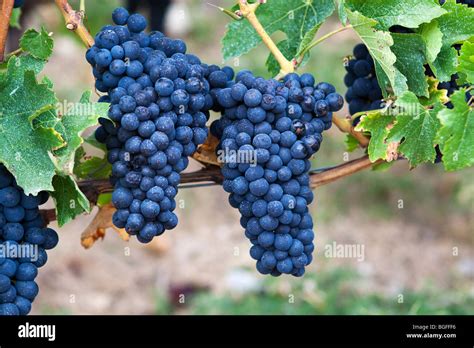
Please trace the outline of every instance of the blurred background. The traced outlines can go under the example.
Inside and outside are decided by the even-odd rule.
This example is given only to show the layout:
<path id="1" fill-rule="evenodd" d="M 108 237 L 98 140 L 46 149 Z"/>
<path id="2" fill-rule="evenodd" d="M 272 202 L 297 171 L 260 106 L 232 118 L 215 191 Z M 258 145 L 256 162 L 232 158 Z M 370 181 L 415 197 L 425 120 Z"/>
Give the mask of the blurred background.
<path id="1" fill-rule="evenodd" d="M 227 194 L 219 186 L 181 190 L 177 196 L 179 225 L 149 245 L 142 245 L 135 240 L 125 242 L 112 230 L 89 250 L 82 249 L 79 236 L 94 215 L 84 216 L 60 229 L 54 224 L 60 235 L 60 244 L 49 253 L 48 263 L 39 273 L 40 293 L 34 303 L 33 314 L 474 314 L 474 168 L 455 173 L 445 173 L 441 165 L 424 165 L 410 171 L 406 163 L 400 162 L 386 172 L 366 171 L 317 189 L 311 209 L 315 224 L 316 248 L 313 261 L 303 278 L 282 277 L 273 279 L 259 274 L 248 252 L 250 246 L 239 224 L 239 213 L 227 203 Z M 169 1 L 136 1 L 140 5 L 114 0 L 88 1 L 86 5 L 86 24 L 94 36 L 100 27 L 111 22 L 111 12 L 118 5 L 132 6 L 145 15 L 150 16 L 149 2 L 160 3 L 161 9 L 153 14 L 153 26 L 163 27 L 168 36 L 185 39 L 189 50 L 207 63 L 232 65 L 236 69 L 249 69 L 268 78 L 264 65 L 268 52 L 263 46 L 238 60 L 223 62 L 220 42 L 229 18 L 204 1 Z M 22 29 L 44 26 L 55 36 L 54 53 L 44 72 L 51 79 L 60 100 L 77 101 L 84 90 L 94 86 L 91 70 L 84 57 L 85 48 L 74 35 L 65 30 L 63 20 L 53 1 L 30 2 L 22 21 Z M 300 71 L 313 73 L 318 81 L 326 81 L 335 85 L 341 93 L 345 93 L 343 58 L 350 53 L 358 38 L 348 30 L 314 48 L 309 63 Z M 338 164 L 363 155 L 362 150 L 346 155 L 343 133 L 331 128 L 313 164 L 315 168 Z M 353 257 L 331 257 L 326 250 L 335 246 L 357 247 L 363 254 Z M 334 17 L 321 27 L 319 36 L 341 25 Z M 10 50 L 14 48 L 21 31 L 12 32 Z M 213 0 L 213 4 L 230 7 L 233 1 Z M 198 170 L 199 164 L 193 162 L 187 171 Z M 70 1 L 75 8 L 79 9 L 79 1 Z"/>

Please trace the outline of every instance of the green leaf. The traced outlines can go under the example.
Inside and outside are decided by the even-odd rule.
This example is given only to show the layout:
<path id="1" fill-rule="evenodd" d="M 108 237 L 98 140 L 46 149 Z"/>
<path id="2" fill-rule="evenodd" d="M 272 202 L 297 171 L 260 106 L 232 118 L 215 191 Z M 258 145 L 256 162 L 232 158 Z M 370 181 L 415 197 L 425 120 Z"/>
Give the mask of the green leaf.
<path id="1" fill-rule="evenodd" d="M 419 98 L 420 104 L 427 107 L 432 106 L 436 104 L 445 104 L 449 102 L 448 91 L 445 89 L 438 89 L 439 81 L 432 77 L 427 78 L 428 87 L 428 91 L 429 97 L 423 97 Z"/>
<path id="2" fill-rule="evenodd" d="M 20 21 L 21 13 L 22 13 L 21 8 L 14 8 L 11 15 L 10 20 L 10 27 L 14 28 L 21 29 Z"/>
<path id="3" fill-rule="evenodd" d="M 291 1 L 283 0 L 270 0 L 265 4 L 263 4 L 257 9 L 256 14 L 260 22 L 269 35 L 277 31 L 281 31 L 286 34 L 286 38 L 297 47 L 304 38 L 306 33 L 322 22 L 333 13 L 335 9 L 333 0 L 295 0 Z M 243 20 L 230 22 L 227 26 L 227 30 L 222 42 L 223 46 L 222 51 L 225 60 L 233 57 L 237 57 L 248 52 L 260 43 L 261 39 L 247 20 Z"/>
<path id="4" fill-rule="evenodd" d="M 432 63 L 436 58 L 441 50 L 442 46 L 442 42 L 443 34 L 440 29 L 437 21 L 433 21 L 433 22 L 422 25 L 418 31 L 421 36 L 425 42 L 426 50 L 426 56 L 429 63 Z"/>
<path id="5" fill-rule="evenodd" d="M 425 42 L 421 36 L 417 34 L 392 34 L 394 44 L 391 49 L 397 58 L 395 65 L 399 70 L 407 79 L 407 83 L 410 91 L 414 92 L 417 96 L 428 96 L 428 84 L 425 77 L 425 72 L 424 65 L 426 61 L 426 51 Z"/>
<path id="6" fill-rule="evenodd" d="M 38 68 L 36 64 L 24 66 L 25 59 L 13 57 L 9 60 L 5 81 L 0 87 L 0 160 L 16 178 L 19 186 L 24 189 L 26 194 L 36 194 L 43 190 L 51 191 L 53 187 L 51 182 L 55 172 L 55 164 L 52 159 L 52 151 L 64 145 L 63 141 L 59 133 L 48 127 L 33 127 L 33 123 L 38 116 L 50 110 L 54 110 L 57 100 L 54 92 L 49 89 L 47 85 L 39 84 L 36 80 L 34 71 L 25 69 L 32 66 Z M 48 117 L 52 118 L 56 117 L 54 112 L 49 112 Z"/>
<path id="7" fill-rule="evenodd" d="M 102 207 L 108 204 L 112 201 L 112 193 L 103 193 L 98 196 L 97 205 L 98 207 Z"/>
<path id="8" fill-rule="evenodd" d="M 82 179 L 106 179 L 110 176 L 112 171 L 112 167 L 105 156 L 103 158 L 87 156 L 83 147 L 81 147 L 75 152 L 74 174 L 77 178 Z"/>
<path id="9" fill-rule="evenodd" d="M 420 104 L 416 95 L 411 92 L 407 92 L 396 100 L 397 105 L 399 109 L 399 113 L 396 118 L 396 121 L 387 138 L 387 142 L 400 142 L 399 152 L 403 154 L 408 160 L 412 168 L 423 162 L 434 162 L 436 157 L 435 146 L 435 137 L 440 125 L 436 116 L 442 105 L 438 104 L 433 108 L 425 108 Z"/>
<path id="10" fill-rule="evenodd" d="M 465 74 L 468 82 L 474 85 L 474 43 L 469 42 L 465 41 L 460 52 L 459 61 L 459 67 L 458 71 Z"/>
<path id="11" fill-rule="evenodd" d="M 387 159 L 387 150 L 388 144 L 385 142 L 389 132 L 388 126 L 395 121 L 395 117 L 386 114 L 382 111 L 373 111 L 375 112 L 370 112 L 366 115 L 361 117 L 361 119 L 355 130 L 358 131 L 363 131 L 370 132 L 371 136 L 368 148 L 369 159 L 374 162 L 379 159 Z"/>
<path id="12" fill-rule="evenodd" d="M 323 23 L 319 23 L 306 33 L 299 45 L 297 52 L 293 56 L 293 57 L 298 58 L 308 47 L 311 44 L 315 37 L 322 24 Z M 309 51 L 308 51 L 300 64 L 300 67 L 306 61 L 310 53 Z"/>
<path id="13" fill-rule="evenodd" d="M 431 65 L 432 69 L 439 80 L 444 81 L 450 80 L 452 74 L 456 73 L 457 58 L 457 54 L 455 49 L 450 46 L 467 40 L 474 35 L 474 8 L 470 8 L 464 5 L 456 4 L 455 0 L 447 0 L 443 7 L 448 12 L 436 20 L 440 30 L 443 34 L 442 47 L 437 59 Z"/>
<path id="14" fill-rule="evenodd" d="M 54 43 L 52 39 L 42 26 L 40 33 L 33 29 L 30 29 L 25 32 L 20 40 L 20 46 L 24 51 L 29 53 L 35 57 L 43 60 L 47 60 L 50 56 L 52 52 Z"/>
<path id="15" fill-rule="evenodd" d="M 36 75 L 40 73 L 44 69 L 45 61 L 35 58 L 29 55 L 24 55 L 19 57 L 12 56 L 8 61 L 5 74 L 0 78 L 0 88 L 6 88 L 7 84 L 12 91 L 15 88 L 23 85 L 25 72 L 28 71 L 32 71 Z"/>
<path id="16" fill-rule="evenodd" d="M 378 22 L 377 29 L 387 30 L 394 25 L 398 25 L 409 28 L 417 28 L 420 24 L 430 22 L 434 19 L 446 13 L 435 1 L 431 0 L 369 0 L 346 0 L 346 6 L 353 11 L 357 11 L 365 16 L 373 19 Z"/>
<path id="17" fill-rule="evenodd" d="M 338 15 L 340 20 L 343 25 L 346 25 L 347 21 L 347 15 L 345 7 L 345 0 L 334 0 L 335 2 L 336 7 L 337 5 Z"/>
<path id="18" fill-rule="evenodd" d="M 78 178 L 83 179 L 107 179 L 111 174 L 112 170 L 112 166 L 108 162 L 106 158 L 92 157 L 82 161 L 76 163 L 74 169 L 74 173 Z"/>
<path id="19" fill-rule="evenodd" d="M 451 171 L 462 169 L 474 164 L 474 109 L 467 104 L 465 97 L 466 89 L 460 89 L 451 96 L 451 100 L 453 104 L 454 108 L 450 109 L 445 108 L 438 113 L 438 118 L 441 123 L 441 127 L 437 136 L 443 156 L 443 163 L 446 170 Z"/>
<path id="20" fill-rule="evenodd" d="M 373 171 L 377 171 L 382 172 L 387 170 L 391 168 L 396 162 L 397 161 L 393 161 L 389 162 L 384 162 L 378 163 L 373 165 L 372 168 Z"/>
<path id="21" fill-rule="evenodd" d="M 396 61 L 396 55 L 389 49 L 394 43 L 392 36 L 388 32 L 378 31 L 373 28 L 378 23 L 374 20 L 366 17 L 358 12 L 354 12 L 347 10 L 348 19 L 361 39 L 367 47 L 371 55 L 374 59 L 378 80 L 385 97 L 390 93 L 387 90 L 391 88 L 396 95 L 400 95 L 408 89 L 406 79 L 394 65 Z"/>
<path id="22" fill-rule="evenodd" d="M 90 205 L 87 198 L 80 190 L 73 178 L 69 176 L 56 175 L 53 179 L 54 192 L 50 192 L 55 202 L 56 208 L 57 221 L 60 227 L 72 220 L 77 216 L 85 212 L 90 212 Z"/>
<path id="23" fill-rule="evenodd" d="M 452 74 L 456 73 L 456 68 L 458 61 L 458 57 L 456 49 L 452 47 L 443 47 L 438 55 L 436 59 L 430 66 L 432 70 L 436 76 L 440 81 L 450 81 Z"/>
<path id="24" fill-rule="evenodd" d="M 108 118 L 109 103 L 90 103 L 90 92 L 85 92 L 82 96 L 79 102 L 72 105 L 63 105 L 70 110 L 63 110 L 67 113 L 61 117 L 60 121 L 56 124 L 55 129 L 61 134 L 62 138 L 66 141 L 67 145 L 53 152 L 57 158 L 59 172 L 69 176 L 73 171 L 75 150 L 76 151 L 84 141 L 81 136 L 82 132 L 88 128 L 97 124 L 99 117 Z"/>
<path id="25" fill-rule="evenodd" d="M 345 138 L 346 149 L 347 151 L 352 152 L 356 150 L 359 146 L 359 143 L 357 139 L 351 134 L 347 134 Z"/>

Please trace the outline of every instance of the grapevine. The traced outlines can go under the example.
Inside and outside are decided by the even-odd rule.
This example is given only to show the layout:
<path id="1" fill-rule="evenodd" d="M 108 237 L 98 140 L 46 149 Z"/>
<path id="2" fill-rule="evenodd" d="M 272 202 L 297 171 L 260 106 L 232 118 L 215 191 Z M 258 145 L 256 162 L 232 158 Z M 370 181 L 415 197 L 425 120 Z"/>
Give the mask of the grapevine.
<path id="1" fill-rule="evenodd" d="M 81 0 L 81 10 L 75 10 L 67 0 L 54 0 L 66 28 L 85 45 L 83 58 L 90 65 L 98 100 L 87 90 L 73 108 L 61 109 L 51 81 L 41 73 L 54 51 L 54 35 L 45 28 L 26 30 L 16 46 L 7 48 L 10 24 L 28 0 L 6 0 L 0 1 L 0 198 L 0 242 L 3 249 L 28 247 L 37 251 L 37 258 L 0 255 L 0 315 L 27 315 L 39 290 L 34 278 L 47 259 L 46 251 L 57 246 L 59 235 L 47 225 L 56 219 L 60 227 L 99 205 L 99 214 L 110 217 L 106 223 L 98 223 L 82 235 L 83 246 L 90 247 L 110 227 L 125 236 L 135 236 L 139 242 L 148 243 L 178 225 L 176 196 L 179 189 L 211 184 L 228 193 L 228 204 L 239 211 L 243 233 L 250 243 L 249 252 L 260 274 L 303 276 L 313 259 L 315 228 L 309 207 L 315 196 L 312 190 L 369 168 L 387 167 L 399 159 L 412 169 L 424 163 L 441 163 L 448 172 L 464 169 L 474 165 L 474 116 L 472 90 L 474 70 L 474 5 L 471 0 L 415 1 L 311 1 L 299 3 L 281 0 L 255 1 L 238 0 L 233 8 L 216 7 L 230 19 L 222 43 L 223 60 L 234 59 L 234 66 L 209 63 L 190 53 L 184 40 L 170 37 L 158 31 L 148 31 L 146 17 L 119 7 L 110 14 L 113 24 L 105 24 L 97 33 L 89 31 L 86 2 Z M 303 72 L 309 59 L 319 59 L 312 50 L 350 31 L 356 34 L 360 41 L 348 57 L 335 57 L 347 71 L 344 81 L 319 82 L 318 72 Z M 324 150 L 323 133 L 331 128 L 346 133 L 348 150 L 363 148 L 364 156 L 325 168 L 313 168 L 312 158 Z M 267 76 L 247 69 L 236 60 L 262 43 L 268 48 Z M 339 26 L 321 36 L 317 33 L 332 14 L 338 14 Z M 103 152 L 103 158 L 87 155 L 85 142 Z M 202 168 L 185 172 L 192 157 Z M 51 197 L 54 209 L 38 209 Z M 348 91 L 336 91 L 335 84 L 342 82 Z M 281 32 L 286 38 L 277 42 L 275 32 Z M 93 130 L 93 137 L 84 136 L 87 129 Z"/>

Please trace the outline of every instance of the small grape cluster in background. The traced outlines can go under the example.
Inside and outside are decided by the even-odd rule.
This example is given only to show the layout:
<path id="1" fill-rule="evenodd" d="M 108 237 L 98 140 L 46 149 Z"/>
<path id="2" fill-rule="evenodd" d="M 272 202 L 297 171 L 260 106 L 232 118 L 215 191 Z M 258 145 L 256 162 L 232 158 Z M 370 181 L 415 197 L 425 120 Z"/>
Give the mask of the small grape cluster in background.
<path id="1" fill-rule="evenodd" d="M 223 108 L 222 117 L 211 125 L 211 132 L 221 140 L 218 149 L 226 153 L 255 154 L 255 163 L 244 163 L 230 160 L 225 162 L 222 171 L 224 178 L 223 189 L 230 194 L 229 201 L 233 207 L 238 209 L 242 216 L 241 223 L 247 237 L 253 245 L 250 250 L 250 254 L 257 262 L 256 266 L 259 273 L 277 276 L 284 274 L 302 276 L 305 272 L 305 266 L 311 263 L 314 244 L 313 222 L 307 206 L 313 201 L 313 193 L 310 187 L 310 178 L 308 173 L 311 167 L 309 158 L 318 151 L 322 140 L 322 132 L 331 127 L 333 112 L 341 109 L 344 101 L 332 85 L 323 82 L 316 85 L 314 77 L 309 74 L 298 75 L 293 73 L 286 76 L 282 82 L 256 77 L 249 71 L 241 71 L 236 75 L 235 83 L 231 82 L 228 87 L 214 91 L 219 105 Z"/>
<path id="2" fill-rule="evenodd" d="M 27 315 L 31 309 L 31 304 L 39 292 L 38 284 L 34 281 L 38 273 L 38 269 L 46 264 L 47 258 L 46 250 L 54 248 L 58 242 L 58 235 L 53 229 L 45 228 L 45 224 L 38 207 L 47 201 L 49 196 L 47 192 L 42 192 L 37 196 L 27 196 L 19 186 L 17 186 L 14 178 L 3 165 L 0 165 L 0 241 L 4 255 L 0 255 L 0 315 Z M 19 251 L 29 249 L 32 255 L 18 255 Z M 18 256 L 24 257 L 13 257 L 14 249 Z"/>
<path id="3" fill-rule="evenodd" d="M 351 115 L 364 111 L 380 109 L 383 105 L 382 92 L 379 86 L 375 70 L 374 62 L 367 48 L 364 44 L 359 44 L 354 47 L 353 51 L 354 57 L 348 61 L 346 67 L 347 73 L 344 78 L 344 82 L 348 89 L 345 96 L 346 101 L 349 103 L 349 111 Z"/>

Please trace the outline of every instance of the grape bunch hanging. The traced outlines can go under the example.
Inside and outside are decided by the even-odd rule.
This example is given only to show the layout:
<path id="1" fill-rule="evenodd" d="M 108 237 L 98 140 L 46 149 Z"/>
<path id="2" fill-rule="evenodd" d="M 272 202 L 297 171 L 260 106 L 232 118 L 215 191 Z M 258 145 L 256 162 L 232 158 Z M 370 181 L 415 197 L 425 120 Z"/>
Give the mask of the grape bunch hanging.
<path id="1" fill-rule="evenodd" d="M 202 64 L 198 57 L 186 53 L 186 44 L 181 40 L 173 40 L 158 32 L 144 33 L 147 23 L 142 15 L 129 13 L 123 8 L 118 8 L 113 13 L 114 26 L 106 26 L 95 36 L 95 45 L 86 52 L 86 59 L 93 67 L 97 90 L 108 94 L 100 100 L 110 102 L 109 120 L 100 119 L 101 126 L 95 133 L 97 140 L 105 144 L 108 151 L 108 160 L 112 165 L 112 182 L 114 186 L 112 201 L 117 210 L 113 217 L 114 226 L 124 228 L 131 235 L 136 235 L 140 242 L 147 243 L 157 236 L 177 225 L 178 219 L 174 211 L 176 204 L 175 200 L 181 172 L 188 166 L 188 159 L 205 140 L 208 134 L 206 123 L 214 103 L 210 92 L 214 85 L 233 77 L 233 69 Z"/>
<path id="2" fill-rule="evenodd" d="M 222 118 L 212 125 L 212 131 L 221 141 L 218 150 L 255 153 L 256 163 L 225 163 L 222 169 L 225 190 L 231 193 L 230 204 L 240 209 L 245 234 L 253 244 L 250 253 L 257 262 L 257 269 L 262 273 L 276 276 L 283 273 L 301 276 L 312 258 L 313 242 L 312 220 L 307 207 L 313 198 L 309 183 L 310 158 L 320 147 L 323 131 L 331 127 L 333 112 L 342 109 L 343 99 L 329 83 L 316 84 L 312 75 L 288 74 L 283 82 L 254 77 L 250 71 L 241 71 L 233 82 L 234 72 L 231 68 L 204 64 L 194 55 L 185 54 L 186 46 L 183 41 L 170 39 L 158 32 L 145 33 L 146 21 L 140 14 L 131 15 L 121 7 L 113 12 L 114 26 L 106 26 L 96 35 L 95 44 L 86 54 L 87 61 L 92 65 L 97 90 L 108 94 L 100 99 L 111 103 L 108 121 L 103 119 L 96 133 L 97 140 L 107 145 L 109 162 L 113 165 L 111 181 L 114 185 L 112 201 L 117 210 L 113 218 L 114 224 L 145 243 L 177 225 L 178 221 L 173 211 L 181 172 L 188 166 L 188 159 L 205 140 L 208 134 L 206 124 L 211 109 L 222 112 Z"/>
<path id="3" fill-rule="evenodd" d="M 305 272 L 305 266 L 311 263 L 314 244 L 313 222 L 307 206 L 314 200 L 308 173 L 311 167 L 310 157 L 319 150 L 322 140 L 322 132 L 332 127 L 332 113 L 341 109 L 343 105 L 343 99 L 335 90 L 334 86 L 324 82 L 316 84 L 313 76 L 309 74 L 288 74 L 282 82 L 255 77 L 250 71 L 242 71 L 237 74 L 235 82 L 224 88 L 216 91 L 217 103 L 223 108 L 222 117 L 211 125 L 211 130 L 220 140 L 219 150 L 227 154 L 235 153 L 244 154 L 255 153 L 255 163 L 243 163 L 233 159 L 232 155 L 226 157 L 222 171 L 224 178 L 223 189 L 230 194 L 229 199 L 231 206 L 238 209 L 242 216 L 240 221 L 246 236 L 253 245 L 250 250 L 251 257 L 257 261 L 256 266 L 259 273 L 277 276 L 284 274 L 302 276 Z"/>

